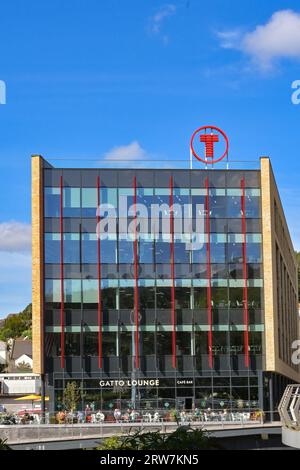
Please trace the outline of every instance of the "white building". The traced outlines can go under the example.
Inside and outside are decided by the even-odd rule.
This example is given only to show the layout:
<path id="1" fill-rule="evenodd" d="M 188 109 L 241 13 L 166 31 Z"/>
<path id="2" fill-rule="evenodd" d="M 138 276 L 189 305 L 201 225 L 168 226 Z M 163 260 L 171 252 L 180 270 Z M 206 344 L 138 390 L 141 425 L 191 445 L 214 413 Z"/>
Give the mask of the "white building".
<path id="1" fill-rule="evenodd" d="M 40 394 L 41 381 L 39 374 L 27 373 L 9 373 L 5 374 L 0 374 L 0 395 L 17 395 L 36 394 Z"/>
<path id="2" fill-rule="evenodd" d="M 7 346 L 5 342 L 1 341 L 0 342 L 0 365 L 5 365 L 7 362 Z"/>
<path id="3" fill-rule="evenodd" d="M 16 368 L 24 364 L 28 365 L 32 370 L 33 365 L 33 361 L 32 356 L 30 356 L 26 354 L 23 354 L 16 359 L 15 360 L 15 366 Z"/>

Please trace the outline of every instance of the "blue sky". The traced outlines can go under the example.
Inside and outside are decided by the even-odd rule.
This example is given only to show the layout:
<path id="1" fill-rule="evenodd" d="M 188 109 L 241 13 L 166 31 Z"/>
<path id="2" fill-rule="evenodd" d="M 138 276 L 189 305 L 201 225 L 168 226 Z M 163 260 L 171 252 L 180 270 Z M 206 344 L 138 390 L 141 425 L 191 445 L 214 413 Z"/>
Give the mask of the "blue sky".
<path id="1" fill-rule="evenodd" d="M 165 2 L 158 0 L 56 0 L 34 1 L 12 0 L 1 4 L 0 53 L 0 79 L 6 83 L 6 105 L 0 105 L 0 168 L 1 172 L 0 247 L 0 317 L 23 308 L 30 300 L 30 154 L 39 153 L 50 159 L 55 157 L 82 158 L 80 165 L 89 166 L 88 159 L 102 159 L 120 154 L 133 161 L 138 158 L 187 159 L 189 137 L 195 128 L 208 122 L 225 129 L 230 139 L 230 158 L 240 160 L 256 160 L 261 155 L 270 155 L 295 246 L 300 250 L 300 231 L 298 223 L 300 204 L 299 178 L 300 174 L 300 107 L 291 103 L 291 83 L 300 78 L 300 4 L 295 1 L 226 1 L 172 0 Z"/>

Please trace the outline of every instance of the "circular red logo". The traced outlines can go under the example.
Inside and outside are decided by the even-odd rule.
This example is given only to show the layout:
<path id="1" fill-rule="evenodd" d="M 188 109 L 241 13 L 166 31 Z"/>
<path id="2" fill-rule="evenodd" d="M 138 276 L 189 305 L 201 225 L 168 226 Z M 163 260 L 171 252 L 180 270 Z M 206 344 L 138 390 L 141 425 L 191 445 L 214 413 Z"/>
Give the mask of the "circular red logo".
<path id="1" fill-rule="evenodd" d="M 225 133 L 220 129 L 214 126 L 202 126 L 196 130 L 193 134 L 191 138 L 190 144 L 190 148 L 193 155 L 200 161 L 206 164 L 211 164 L 216 163 L 220 161 L 228 155 L 229 144 L 228 139 Z M 215 156 L 215 143 L 220 142 L 222 139 L 225 143 L 225 150 L 221 156 Z M 204 144 L 203 147 L 203 155 L 197 154 L 195 150 L 195 140 L 198 135 L 199 137 L 199 142 Z"/>

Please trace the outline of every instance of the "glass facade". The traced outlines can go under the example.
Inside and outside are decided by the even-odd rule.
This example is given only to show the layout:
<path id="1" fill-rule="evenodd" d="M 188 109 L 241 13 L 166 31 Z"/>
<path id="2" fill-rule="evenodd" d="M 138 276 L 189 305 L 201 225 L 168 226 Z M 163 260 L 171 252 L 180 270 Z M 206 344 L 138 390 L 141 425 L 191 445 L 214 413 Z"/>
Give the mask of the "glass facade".
<path id="1" fill-rule="evenodd" d="M 45 367 L 49 385 L 55 397 L 55 406 L 59 408 L 64 384 L 69 380 L 77 380 L 84 392 L 84 401 L 104 410 L 114 407 L 196 407 L 216 409 L 257 409 L 262 400 L 260 387 L 263 351 L 262 250 L 260 192 L 260 172 L 228 170 L 64 170 L 44 168 L 44 291 Z M 147 385 L 125 386 L 99 385 L 103 379 L 121 381 L 154 379 L 156 385 Z M 101 296 L 101 324 L 99 336 L 99 300 Z M 138 302 L 138 336 L 136 332 L 137 298 Z M 134 201 L 138 215 L 135 221 Z M 210 309 L 213 322 L 208 321 Z M 136 355 L 140 363 L 136 369 Z M 170 200 L 174 204 L 170 212 Z M 102 363 L 99 367 L 99 351 Z"/>

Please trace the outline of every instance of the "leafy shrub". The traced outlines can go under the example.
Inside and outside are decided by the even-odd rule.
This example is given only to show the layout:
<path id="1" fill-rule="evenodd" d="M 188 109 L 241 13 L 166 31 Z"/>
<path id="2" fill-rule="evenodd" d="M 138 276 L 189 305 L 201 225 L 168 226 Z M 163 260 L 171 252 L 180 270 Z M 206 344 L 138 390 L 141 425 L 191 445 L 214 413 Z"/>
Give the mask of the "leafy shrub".
<path id="1" fill-rule="evenodd" d="M 163 434 L 157 431 L 144 432 L 140 430 L 132 434 L 129 432 L 127 436 L 114 437 L 106 439 L 103 444 L 96 450 L 195 450 L 216 449 L 220 449 L 221 447 L 217 440 L 209 435 L 210 434 L 202 429 L 196 429 L 186 426 L 181 426 L 173 432 L 169 434 Z"/>

